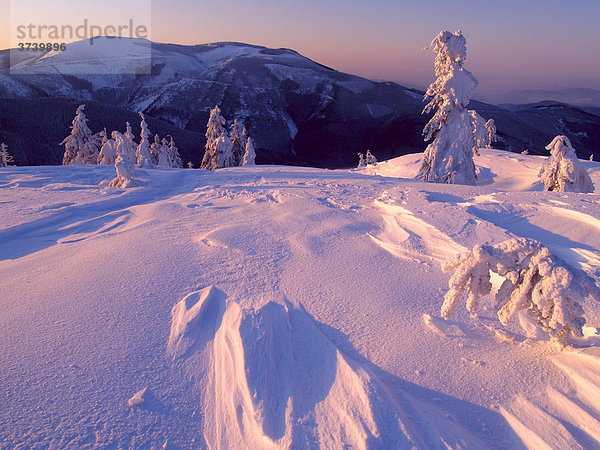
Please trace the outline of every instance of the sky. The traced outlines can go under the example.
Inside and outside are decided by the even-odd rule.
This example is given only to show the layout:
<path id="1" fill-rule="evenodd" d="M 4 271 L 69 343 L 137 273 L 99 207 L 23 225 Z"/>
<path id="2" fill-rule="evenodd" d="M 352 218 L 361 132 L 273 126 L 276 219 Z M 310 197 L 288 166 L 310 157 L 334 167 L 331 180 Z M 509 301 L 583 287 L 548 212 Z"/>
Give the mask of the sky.
<path id="1" fill-rule="evenodd" d="M 0 48 L 13 47 L 16 26 L 27 22 L 51 24 L 56 23 L 80 24 L 83 18 L 102 23 L 120 23 L 131 17 L 149 25 L 149 38 L 158 42 L 193 44 L 221 41 L 237 41 L 279 48 L 291 48 L 316 61 L 339 70 L 374 79 L 389 80 L 416 87 L 426 87 L 433 79 L 433 53 L 421 50 L 442 30 L 462 30 L 467 40 L 468 56 L 465 66 L 481 81 L 477 92 L 481 98 L 515 89 L 532 88 L 581 87 L 600 88 L 600 34 L 597 30 L 600 13 L 600 0 L 559 0 L 435 1 L 373 0 L 369 1 L 343 0 L 222 0 L 218 1 L 190 0 L 131 0 L 127 2 L 78 0 L 0 0 L 0 6 L 11 13 L 2 15 L 0 26 Z"/>

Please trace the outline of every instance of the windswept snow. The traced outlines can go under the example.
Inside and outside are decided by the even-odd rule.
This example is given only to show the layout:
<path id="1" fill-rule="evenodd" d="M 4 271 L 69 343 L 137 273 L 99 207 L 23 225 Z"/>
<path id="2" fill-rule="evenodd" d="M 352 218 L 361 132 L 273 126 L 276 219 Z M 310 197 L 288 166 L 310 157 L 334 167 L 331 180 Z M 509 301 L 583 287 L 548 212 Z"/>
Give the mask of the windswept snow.
<path id="1" fill-rule="evenodd" d="M 435 185 L 405 178 L 418 173 L 420 155 L 410 155 L 360 170 L 338 171 L 276 166 L 250 166 L 212 171 L 157 168 L 136 170 L 142 186 L 125 189 L 107 187 L 115 172 L 112 166 L 66 167 L 14 167 L 0 170 L 0 443 L 7 446 L 39 447 L 310 448 L 524 448 L 592 448 L 600 445 L 599 352 L 600 306 L 589 300 L 582 303 L 587 324 L 577 349 L 557 349 L 526 315 L 503 327 L 482 303 L 477 321 L 461 308 L 452 320 L 443 320 L 439 313 L 449 281 L 439 262 L 479 243 L 495 244 L 513 237 L 533 238 L 598 281 L 600 277 L 600 199 L 597 194 L 545 192 L 535 183 L 542 158 L 483 149 L 475 161 L 480 168 L 479 186 Z M 583 163 L 598 187 L 600 163 Z"/>

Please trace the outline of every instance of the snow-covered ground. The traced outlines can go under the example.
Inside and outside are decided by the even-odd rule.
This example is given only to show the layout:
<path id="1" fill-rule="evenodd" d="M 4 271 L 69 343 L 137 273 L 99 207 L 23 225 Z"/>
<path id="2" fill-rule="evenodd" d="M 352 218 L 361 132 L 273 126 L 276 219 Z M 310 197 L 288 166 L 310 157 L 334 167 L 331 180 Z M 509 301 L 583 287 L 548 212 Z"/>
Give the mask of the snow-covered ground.
<path id="1" fill-rule="evenodd" d="M 600 195 L 543 192 L 535 179 L 544 158 L 483 149 L 477 163 L 481 186 L 438 185 L 413 180 L 421 155 L 409 155 L 359 171 L 337 171 L 276 166 L 245 167 L 216 170 L 148 169 L 137 172 L 146 185 L 125 190 L 106 187 L 115 174 L 113 166 L 0 168 L 0 446 L 193 448 L 346 447 L 492 448 L 592 448 L 600 446 L 600 345 L 593 329 L 600 326 L 600 305 L 584 301 L 587 341 L 579 348 L 558 349 L 524 316 L 506 328 L 485 310 L 476 320 L 461 307 L 451 322 L 439 317 L 449 278 L 440 268 L 440 262 L 479 243 L 493 244 L 518 236 L 537 239 L 573 266 L 581 268 L 597 281 L 600 277 Z M 585 162 L 594 183 L 600 187 L 600 164 Z"/>

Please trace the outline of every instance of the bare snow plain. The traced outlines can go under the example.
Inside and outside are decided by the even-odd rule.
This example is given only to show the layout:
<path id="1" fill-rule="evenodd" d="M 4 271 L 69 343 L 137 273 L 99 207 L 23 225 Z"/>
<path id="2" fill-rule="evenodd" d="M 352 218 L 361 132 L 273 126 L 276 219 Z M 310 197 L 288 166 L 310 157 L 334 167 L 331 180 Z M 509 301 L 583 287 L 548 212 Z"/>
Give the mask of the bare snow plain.
<path id="1" fill-rule="evenodd" d="M 215 171 L 172 169 L 140 169 L 137 176 L 146 185 L 129 189 L 108 188 L 106 183 L 116 175 L 112 166 L 0 168 L 0 447 L 15 448 L 448 448 L 598 448 L 600 439 L 600 305 L 585 301 L 586 337 L 578 348 L 558 348 L 525 316 L 504 328 L 489 309 L 472 318 L 462 307 L 451 322 L 439 317 L 450 274 L 442 273 L 440 262 L 479 243 L 494 244 L 516 236 L 537 239 L 567 262 L 600 279 L 600 195 L 544 192 L 535 178 L 544 158 L 483 149 L 475 161 L 479 169 L 479 186 L 440 185 L 415 181 L 421 155 L 409 155 L 360 170 L 330 170 L 276 166 L 241 167 Z M 600 163 L 583 162 L 598 189 L 600 185 Z"/>

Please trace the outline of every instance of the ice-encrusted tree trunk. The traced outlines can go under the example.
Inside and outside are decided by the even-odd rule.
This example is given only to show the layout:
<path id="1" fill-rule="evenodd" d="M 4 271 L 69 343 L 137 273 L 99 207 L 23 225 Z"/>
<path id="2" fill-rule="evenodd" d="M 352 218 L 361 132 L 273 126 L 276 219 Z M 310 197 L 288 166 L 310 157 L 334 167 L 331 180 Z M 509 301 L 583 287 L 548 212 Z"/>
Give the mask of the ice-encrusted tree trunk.
<path id="1" fill-rule="evenodd" d="M 115 168 L 118 175 L 110 182 L 109 186 L 114 187 L 123 188 L 141 186 L 141 182 L 135 178 L 135 171 L 134 160 L 131 159 L 128 138 L 122 134 L 115 131 L 112 135 L 115 140 L 117 156 L 115 162 Z"/>
<path id="2" fill-rule="evenodd" d="M 426 181 L 474 185 L 476 181 L 476 174 L 473 159 L 473 135 L 469 114 L 465 108 L 468 104 L 471 96 L 478 84 L 477 79 L 468 71 L 462 67 L 466 58 L 466 40 L 460 31 L 453 33 L 442 30 L 429 46 L 436 53 L 435 64 L 435 73 L 437 78 L 428 88 L 424 98 L 432 98 L 423 110 L 424 114 L 436 109 L 434 115 L 424 128 L 423 133 L 427 142 L 435 135 L 435 139 L 425 150 L 418 178 Z"/>
<path id="3" fill-rule="evenodd" d="M 14 165 L 14 158 L 9 154 L 8 150 L 8 146 L 4 143 L 0 144 L 0 167 L 8 167 Z"/>
<path id="4" fill-rule="evenodd" d="M 136 157 L 137 163 L 139 167 L 153 167 L 152 157 L 150 149 L 150 136 L 151 134 L 149 130 L 143 113 L 139 112 L 141 119 L 141 128 L 140 143 L 137 148 Z"/>
<path id="5" fill-rule="evenodd" d="M 211 110 L 207 126 L 205 152 L 200 168 L 212 170 L 222 167 L 217 165 L 219 159 L 216 154 L 217 147 L 217 143 L 220 137 L 226 133 L 225 124 L 227 123 L 221 115 L 220 107 L 216 106 Z M 226 139 L 230 142 L 229 138 Z"/>
<path id="6" fill-rule="evenodd" d="M 545 148 L 551 152 L 551 156 L 543 165 L 538 176 L 544 184 L 546 191 L 577 192 L 586 193 L 590 193 L 594 192 L 594 186 L 592 181 L 582 164 L 578 159 L 574 150 L 568 138 L 564 135 L 560 135 L 555 137 L 551 143 Z"/>
<path id="7" fill-rule="evenodd" d="M 237 117 L 232 124 L 230 128 L 230 134 L 229 136 L 232 143 L 232 166 L 241 166 L 243 163 L 243 158 L 247 141 L 247 135 L 246 130 L 239 122 Z"/>
<path id="8" fill-rule="evenodd" d="M 441 316 L 447 319 L 451 318 L 460 299 L 467 293 L 467 310 L 473 312 L 478 311 L 480 298 L 490 295 L 492 288 L 490 275 L 492 271 L 505 279 L 495 295 L 495 307 L 498 317 L 502 324 L 507 325 L 517 312 L 525 311 L 537 321 L 538 325 L 561 343 L 567 343 L 571 337 L 581 337 L 585 321 L 582 308 L 579 302 L 589 296 L 600 302 L 600 290 L 589 276 L 583 272 L 570 267 L 538 242 L 530 239 L 516 238 L 494 245 L 476 245 L 471 252 L 462 253 L 444 263 L 442 267 L 445 272 L 453 272 L 441 311 Z"/>
<path id="9" fill-rule="evenodd" d="M 247 138 L 246 144 L 245 147 L 245 152 L 243 158 L 243 165 L 246 166 L 254 166 L 255 164 L 255 158 L 256 156 L 255 149 L 252 142 L 251 138 Z"/>
<path id="10" fill-rule="evenodd" d="M 72 122 L 71 131 L 70 135 L 65 138 L 59 145 L 65 145 L 65 151 L 62 164 L 65 165 L 84 164 L 86 153 L 92 149 L 88 143 L 92 138 L 92 133 L 90 129 L 87 125 L 88 120 L 83 111 L 86 105 L 82 104 L 77 108 L 75 117 Z"/>

